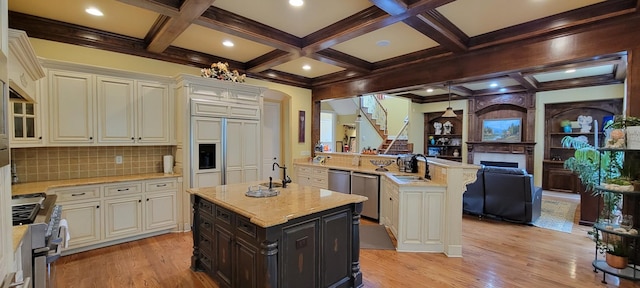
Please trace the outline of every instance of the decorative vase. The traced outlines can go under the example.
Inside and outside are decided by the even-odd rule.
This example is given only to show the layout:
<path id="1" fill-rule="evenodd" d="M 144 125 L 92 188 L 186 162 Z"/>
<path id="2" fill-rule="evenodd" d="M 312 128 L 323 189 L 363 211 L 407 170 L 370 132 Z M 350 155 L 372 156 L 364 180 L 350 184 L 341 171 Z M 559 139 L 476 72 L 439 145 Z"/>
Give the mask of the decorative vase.
<path id="1" fill-rule="evenodd" d="M 572 129 L 570 125 L 565 126 L 563 127 L 563 131 L 566 133 L 571 133 L 572 131 Z"/>
<path id="2" fill-rule="evenodd" d="M 430 139 L 430 143 L 431 145 L 435 145 L 435 139 Z"/>
<path id="3" fill-rule="evenodd" d="M 611 254 L 607 252 L 606 255 L 606 263 L 613 268 L 622 269 L 626 268 L 628 264 L 628 257 L 619 256 Z"/>

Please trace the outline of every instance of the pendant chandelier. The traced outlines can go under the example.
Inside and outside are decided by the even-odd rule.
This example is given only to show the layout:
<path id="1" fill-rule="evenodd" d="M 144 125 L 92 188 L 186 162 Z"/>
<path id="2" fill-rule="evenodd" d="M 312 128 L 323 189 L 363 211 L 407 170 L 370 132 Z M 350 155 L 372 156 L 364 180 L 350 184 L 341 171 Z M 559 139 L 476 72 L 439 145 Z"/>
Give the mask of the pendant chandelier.
<path id="1" fill-rule="evenodd" d="M 453 118 L 457 117 L 451 106 L 451 82 L 447 82 L 448 88 L 449 105 L 441 117 L 446 118 Z"/>

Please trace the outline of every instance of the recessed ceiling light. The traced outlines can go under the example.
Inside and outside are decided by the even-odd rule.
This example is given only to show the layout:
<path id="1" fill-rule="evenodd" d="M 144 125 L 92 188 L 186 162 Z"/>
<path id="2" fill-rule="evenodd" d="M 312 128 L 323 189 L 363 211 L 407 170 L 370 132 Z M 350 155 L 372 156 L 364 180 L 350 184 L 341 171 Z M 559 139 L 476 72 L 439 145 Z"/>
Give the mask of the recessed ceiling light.
<path id="1" fill-rule="evenodd" d="M 103 16 L 104 14 L 98 9 L 94 7 L 89 7 L 91 8 L 88 8 L 84 11 L 87 12 L 89 14 L 96 16 Z"/>
<path id="2" fill-rule="evenodd" d="M 494 82 L 495 83 L 491 83 L 489 86 L 492 88 L 494 88 L 498 86 L 498 84 Z"/>
<path id="3" fill-rule="evenodd" d="M 227 47 L 233 47 L 234 45 L 234 43 L 233 42 L 229 40 L 226 40 L 222 42 L 223 45 Z"/>
<path id="4" fill-rule="evenodd" d="M 390 41 L 388 40 L 381 40 L 376 42 L 376 45 L 381 47 L 385 47 L 390 45 Z"/>
<path id="5" fill-rule="evenodd" d="M 568 69 L 564 72 L 567 73 L 573 73 L 577 70 L 573 69 Z"/>
<path id="6" fill-rule="evenodd" d="M 431 93 L 435 90 L 431 88 L 428 88 L 426 91 L 426 92 Z"/>
<path id="7" fill-rule="evenodd" d="M 289 0 L 289 3 L 290 5 L 298 7 L 303 5 L 304 4 L 303 0 Z"/>
<path id="8" fill-rule="evenodd" d="M 508 89 L 504 88 L 500 88 L 499 90 L 500 92 L 504 92 Z"/>
<path id="9" fill-rule="evenodd" d="M 311 68 L 311 66 L 309 65 L 306 65 L 302 66 L 302 69 L 306 70 L 310 70 Z"/>

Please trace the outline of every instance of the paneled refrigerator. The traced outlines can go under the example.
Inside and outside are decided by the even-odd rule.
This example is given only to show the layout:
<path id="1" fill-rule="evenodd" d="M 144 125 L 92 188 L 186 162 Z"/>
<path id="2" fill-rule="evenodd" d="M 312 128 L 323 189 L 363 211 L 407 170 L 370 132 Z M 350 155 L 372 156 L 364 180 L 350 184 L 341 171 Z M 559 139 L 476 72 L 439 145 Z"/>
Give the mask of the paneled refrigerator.
<path id="1" fill-rule="evenodd" d="M 260 141 L 260 124 L 257 120 L 213 117 L 191 116 L 191 123 L 191 172 L 191 183 L 193 188 L 202 187 L 209 187 L 221 185 L 255 181 L 260 179 L 261 152 Z"/>

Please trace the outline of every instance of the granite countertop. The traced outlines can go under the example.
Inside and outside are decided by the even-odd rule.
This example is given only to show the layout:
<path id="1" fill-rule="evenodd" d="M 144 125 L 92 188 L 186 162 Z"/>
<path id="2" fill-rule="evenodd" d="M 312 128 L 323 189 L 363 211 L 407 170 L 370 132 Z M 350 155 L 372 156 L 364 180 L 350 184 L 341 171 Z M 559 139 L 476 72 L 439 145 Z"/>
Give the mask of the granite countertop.
<path id="1" fill-rule="evenodd" d="M 50 189 L 54 188 L 98 184 L 120 182 L 145 180 L 176 177 L 180 177 L 182 175 L 177 173 L 172 174 L 156 173 L 148 173 L 146 174 L 141 174 L 117 176 L 112 176 L 74 179 L 33 182 L 17 184 L 12 185 L 12 195 L 19 195 L 35 193 L 43 193 Z"/>
<path id="2" fill-rule="evenodd" d="M 348 204 L 366 201 L 368 198 L 364 196 L 347 194 L 306 186 L 300 186 L 294 183 L 287 184 L 287 188 L 278 187 L 280 194 L 272 197 L 258 198 L 244 196 L 249 186 L 265 182 L 263 181 L 253 182 L 202 188 L 187 189 L 188 193 L 197 195 L 205 199 L 250 219 L 251 222 L 261 227 L 269 227 L 285 223 L 290 219 L 294 219 L 303 216 Z"/>
<path id="3" fill-rule="evenodd" d="M 431 186 L 444 187 L 448 186 L 444 183 L 438 182 L 434 180 L 424 181 L 402 181 L 392 176 L 393 175 L 407 175 L 418 176 L 422 177 L 424 175 L 417 173 L 412 173 L 393 171 L 377 171 L 371 168 L 365 169 L 360 166 L 343 166 L 327 164 L 317 164 L 309 162 L 295 162 L 294 166 L 296 165 L 314 167 L 318 167 L 331 169 L 346 170 L 355 172 L 371 174 L 385 176 L 399 185 L 408 186 Z"/>
<path id="4" fill-rule="evenodd" d="M 28 225 L 20 225 L 16 226 L 13 226 L 12 229 L 13 249 L 14 253 L 16 252 L 27 231 Z"/>

